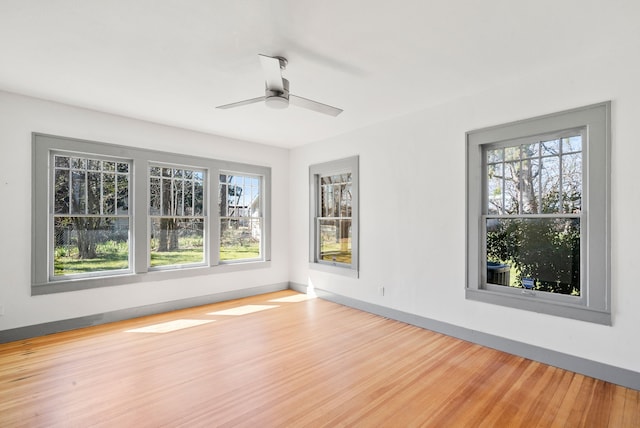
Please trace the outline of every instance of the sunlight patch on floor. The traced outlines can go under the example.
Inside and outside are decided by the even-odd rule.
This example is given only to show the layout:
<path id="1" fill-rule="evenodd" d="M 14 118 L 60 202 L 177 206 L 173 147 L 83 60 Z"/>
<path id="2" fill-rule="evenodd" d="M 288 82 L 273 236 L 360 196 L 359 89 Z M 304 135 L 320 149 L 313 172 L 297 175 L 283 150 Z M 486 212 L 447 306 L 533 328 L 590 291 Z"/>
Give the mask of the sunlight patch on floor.
<path id="1" fill-rule="evenodd" d="M 269 300 L 269 302 L 288 303 L 293 303 L 300 302 L 316 298 L 316 297 L 312 295 L 302 294 L 296 294 L 298 295 L 293 295 L 285 297 Z"/>
<path id="2" fill-rule="evenodd" d="M 135 329 L 127 330 L 124 332 L 137 333 L 165 333 L 183 329 L 191 327 L 208 323 L 215 321 L 213 320 L 207 320 L 185 319 L 180 319 L 178 320 L 161 323 Z"/>
<path id="3" fill-rule="evenodd" d="M 278 305 L 245 305 L 225 310 L 208 313 L 206 315 L 224 315 L 239 316 L 261 311 L 278 307 Z"/>

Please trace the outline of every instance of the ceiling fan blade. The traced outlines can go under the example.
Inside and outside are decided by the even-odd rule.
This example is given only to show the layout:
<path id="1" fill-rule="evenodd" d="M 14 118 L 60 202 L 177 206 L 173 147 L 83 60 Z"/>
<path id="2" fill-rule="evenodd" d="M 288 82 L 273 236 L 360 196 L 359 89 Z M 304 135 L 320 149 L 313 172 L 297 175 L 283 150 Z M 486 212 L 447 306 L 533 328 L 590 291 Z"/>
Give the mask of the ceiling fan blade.
<path id="1" fill-rule="evenodd" d="M 281 60 L 277 57 L 272 57 L 260 54 L 259 56 L 265 79 L 266 89 L 283 93 L 284 91 L 284 85 L 281 70 Z"/>
<path id="2" fill-rule="evenodd" d="M 321 103 L 301 97 L 295 95 L 289 94 L 289 100 L 291 104 L 318 112 L 333 116 L 338 116 L 343 110 L 338 108 Z"/>
<path id="3" fill-rule="evenodd" d="M 215 108 L 222 109 L 228 109 L 242 106 L 259 102 L 264 101 L 265 97 L 264 96 L 245 100 L 237 102 L 224 105 L 218 106 Z"/>

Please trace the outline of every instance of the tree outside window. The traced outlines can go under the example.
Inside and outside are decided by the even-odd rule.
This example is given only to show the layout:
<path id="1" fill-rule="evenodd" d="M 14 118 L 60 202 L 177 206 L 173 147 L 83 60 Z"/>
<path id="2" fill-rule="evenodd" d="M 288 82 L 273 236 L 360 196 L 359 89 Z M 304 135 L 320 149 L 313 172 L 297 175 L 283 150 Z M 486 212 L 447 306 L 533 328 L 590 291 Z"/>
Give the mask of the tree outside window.
<path id="1" fill-rule="evenodd" d="M 467 217 L 466 298 L 478 301 L 602 324 L 611 324 L 610 247 L 610 198 L 611 102 L 592 105 L 466 132 L 467 152 Z"/>
<path id="2" fill-rule="evenodd" d="M 351 231 L 352 221 L 352 173 L 320 176 L 321 214 L 318 218 L 319 240 L 319 256 L 320 260 L 340 263 L 351 264 L 352 258 L 352 235 Z"/>
<path id="3" fill-rule="evenodd" d="M 40 295 L 135 283 L 146 280 L 139 276 L 155 270 L 154 277 L 188 277 L 228 270 L 244 270 L 270 261 L 271 168 L 267 167 L 76 139 L 65 137 L 32 133 L 33 191 L 31 264 L 31 294 Z M 244 262 L 233 267 L 218 267 L 234 261 Z M 226 213 L 226 221 L 220 221 L 220 209 Z M 219 190 L 224 194 L 224 198 L 215 198 Z"/>
<path id="4" fill-rule="evenodd" d="M 358 277 L 359 273 L 359 233 L 358 222 L 359 156 L 355 156 L 309 166 L 310 190 L 310 224 L 309 259 L 313 268 L 347 276 Z"/>
<path id="5" fill-rule="evenodd" d="M 262 248 L 263 224 L 262 177 L 251 175 L 227 172 L 219 174 L 219 190 L 220 238 L 220 262 L 228 262 L 261 258 L 263 252 Z"/>
<path id="6" fill-rule="evenodd" d="M 501 147 L 490 146 L 485 148 L 486 168 L 486 242 L 487 282 L 495 284 L 577 296 L 581 295 L 580 256 L 580 231 L 582 204 L 582 134 L 580 130 L 566 132 L 561 136 Z"/>
<path id="7" fill-rule="evenodd" d="M 205 217 L 204 212 L 205 201 L 204 188 L 205 171 L 188 168 L 152 165 L 149 169 L 149 205 L 151 229 L 150 242 L 150 266 L 155 267 L 205 263 L 204 241 Z"/>
<path id="8" fill-rule="evenodd" d="M 58 153 L 52 155 L 53 163 L 53 204 L 53 277 L 79 275 L 107 271 L 128 269 L 130 248 L 129 239 L 129 195 L 130 161 L 93 158 Z"/>

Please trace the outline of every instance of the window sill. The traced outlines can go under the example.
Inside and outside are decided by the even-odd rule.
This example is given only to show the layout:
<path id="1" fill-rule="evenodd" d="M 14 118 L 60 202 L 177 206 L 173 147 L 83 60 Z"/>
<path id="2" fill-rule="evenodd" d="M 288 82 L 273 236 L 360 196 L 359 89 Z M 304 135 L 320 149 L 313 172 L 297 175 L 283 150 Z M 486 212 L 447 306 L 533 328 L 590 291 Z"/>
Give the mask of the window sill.
<path id="1" fill-rule="evenodd" d="M 572 319 L 606 325 L 612 325 L 611 313 L 598 310 L 580 305 L 566 303 L 554 302 L 538 299 L 534 296 L 526 295 L 527 296 L 501 293 L 487 290 L 482 290 L 466 289 L 466 299 L 508 307 L 516 309 L 524 310 Z"/>
<path id="2" fill-rule="evenodd" d="M 213 272 L 211 273 L 220 273 L 233 272 L 256 269 L 268 268 L 272 265 L 270 261 L 256 260 L 250 261 L 244 261 L 224 262 L 220 262 L 220 264 L 212 268 Z"/>
<path id="3" fill-rule="evenodd" d="M 329 273 L 354 278 L 359 278 L 359 271 L 345 266 L 327 264 L 319 263 L 309 263 L 309 267 L 310 269 Z"/>
<path id="4" fill-rule="evenodd" d="M 158 281 L 178 279 L 184 279 L 192 277 L 257 269 L 265 269 L 271 267 L 271 261 L 253 261 L 249 262 L 237 262 L 230 264 L 223 264 L 211 267 L 207 266 L 189 267 L 177 269 L 170 269 L 156 270 L 143 273 L 133 274 L 127 274 L 86 278 L 79 278 L 53 281 L 48 283 L 40 284 L 32 284 L 31 291 L 31 295 L 34 296 L 91 289 L 96 288 L 142 283 L 148 281 Z"/>

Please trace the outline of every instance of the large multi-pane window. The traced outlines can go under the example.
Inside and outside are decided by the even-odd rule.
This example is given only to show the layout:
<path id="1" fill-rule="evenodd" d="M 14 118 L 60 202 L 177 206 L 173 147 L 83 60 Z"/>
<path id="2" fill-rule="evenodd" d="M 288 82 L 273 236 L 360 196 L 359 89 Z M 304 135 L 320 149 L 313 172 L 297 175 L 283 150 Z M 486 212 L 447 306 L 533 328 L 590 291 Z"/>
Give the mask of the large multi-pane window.
<path id="1" fill-rule="evenodd" d="M 204 188 L 205 171 L 198 169 L 166 165 L 150 165 L 149 170 L 149 194 L 150 234 L 150 267 L 198 264 L 205 263 L 205 235 L 206 223 L 205 208 L 206 204 Z"/>
<path id="2" fill-rule="evenodd" d="M 467 133 L 468 188 L 467 201 L 468 213 L 467 298 L 605 324 L 610 323 L 609 250 L 609 102 L 583 108 Z"/>
<path id="3" fill-rule="evenodd" d="M 353 272 L 357 275 L 358 267 L 358 157 L 344 159 L 310 166 L 311 197 L 310 258 L 313 266 L 320 268 L 343 268 L 331 270 L 335 273 Z"/>
<path id="4" fill-rule="evenodd" d="M 263 232 L 262 177 L 255 175 L 251 175 L 228 172 L 224 172 L 219 175 L 218 201 L 219 205 L 220 254 L 219 258 L 221 262 L 241 261 L 260 258 L 262 253 L 262 240 Z"/>
<path id="5" fill-rule="evenodd" d="M 115 159 L 61 152 L 52 152 L 50 162 L 52 166 L 51 219 L 51 229 L 52 258 L 50 278 L 88 275 L 117 270 L 128 270 L 130 265 L 130 229 L 129 190 L 131 162 L 125 159 Z"/>
<path id="6" fill-rule="evenodd" d="M 204 269 L 211 269 L 211 273 L 244 269 L 248 264 L 270 261 L 270 168 L 266 167 L 40 134 L 33 134 L 33 181 L 32 294 L 36 295 L 139 282 L 145 278 L 140 275 L 154 270 L 154 278 L 179 278 L 202 274 Z M 219 266 L 233 261 L 244 261 L 236 266 Z"/>
<path id="7" fill-rule="evenodd" d="M 486 163 L 485 188 L 486 215 L 484 216 L 487 283 L 576 296 L 581 294 L 581 268 L 580 264 L 581 242 L 582 192 L 582 145 L 584 129 L 576 129 L 550 135 L 529 137 L 525 143 L 488 145 L 483 148 Z"/>

